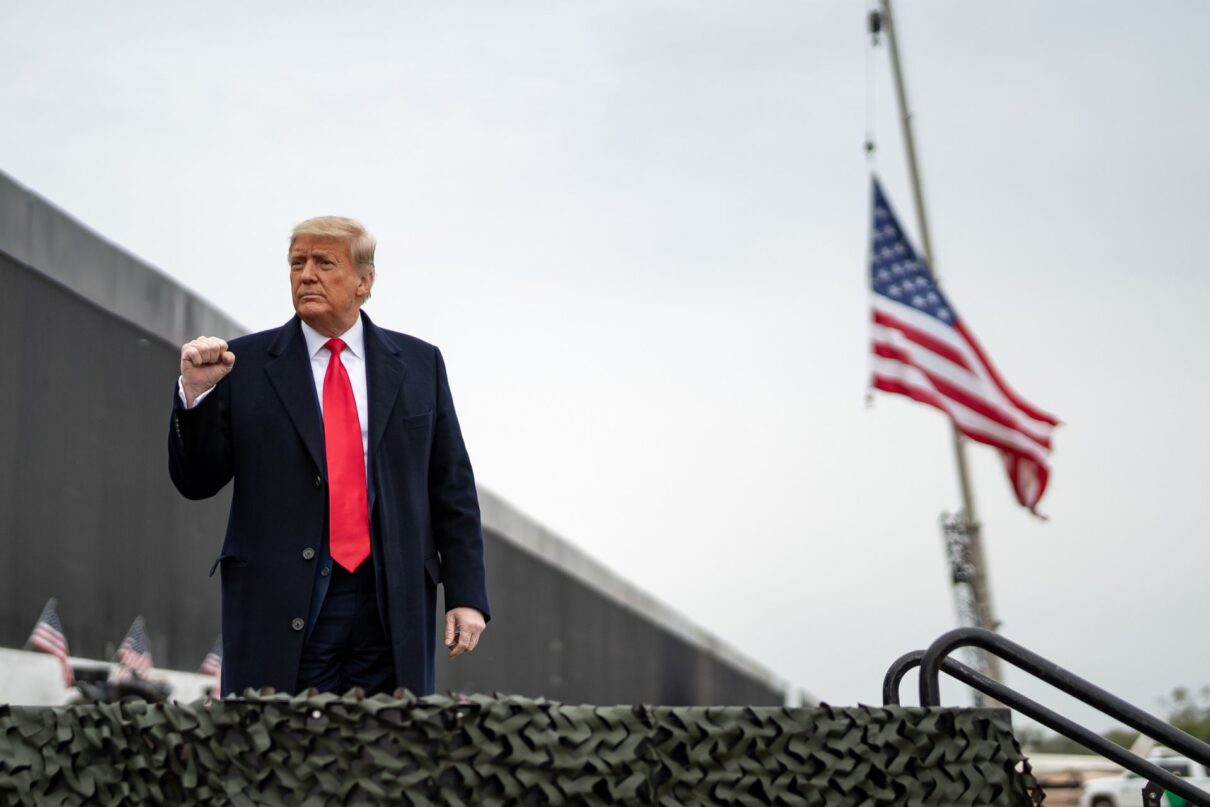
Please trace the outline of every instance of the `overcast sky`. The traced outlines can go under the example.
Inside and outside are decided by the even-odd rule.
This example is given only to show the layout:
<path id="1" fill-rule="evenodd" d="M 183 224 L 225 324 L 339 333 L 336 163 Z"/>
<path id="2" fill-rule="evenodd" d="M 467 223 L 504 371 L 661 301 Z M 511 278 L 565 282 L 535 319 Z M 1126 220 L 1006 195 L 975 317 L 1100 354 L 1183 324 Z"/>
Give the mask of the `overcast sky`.
<path id="1" fill-rule="evenodd" d="M 960 503 L 947 423 L 940 412 L 881 393 L 867 409 L 868 299 L 865 262 L 870 167 L 916 234 L 885 46 L 871 52 L 862 2 L 631 2 L 297 3 L 0 3 L 0 169 L 257 330 L 291 317 L 285 251 L 292 224 L 328 212 L 361 218 L 381 241 L 371 317 L 441 345 L 480 482 L 792 683 L 833 704 L 877 703 L 886 665 L 956 624 L 937 518 Z M 1204 246 L 1210 204 L 1208 6 L 1202 2 L 951 3 L 918 1 L 897 8 L 939 274 L 947 294 L 1009 381 L 1024 397 L 1061 417 L 1043 523 L 1016 506 L 995 451 L 974 445 L 970 455 L 1002 632 L 1148 709 L 1175 685 L 1210 685 L 1210 575 L 1210 391 L 1205 350 L 1210 294 Z M 1010 670 L 1008 681 L 1051 704 L 1064 703 Z M 862 151 L 867 125 L 879 143 L 873 164 Z"/>

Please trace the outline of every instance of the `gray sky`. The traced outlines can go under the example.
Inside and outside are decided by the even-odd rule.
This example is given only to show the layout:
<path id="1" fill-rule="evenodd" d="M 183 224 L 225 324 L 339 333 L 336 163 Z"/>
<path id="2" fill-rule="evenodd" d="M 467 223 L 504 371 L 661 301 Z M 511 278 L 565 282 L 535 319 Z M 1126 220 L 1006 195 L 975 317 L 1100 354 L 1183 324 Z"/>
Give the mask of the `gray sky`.
<path id="1" fill-rule="evenodd" d="M 885 48 L 870 54 L 862 2 L 569 2 L 320 4 L 0 3 L 0 168 L 257 330 L 291 316 L 284 251 L 290 226 L 308 216 L 334 212 L 362 219 L 381 241 L 372 317 L 442 346 L 477 474 L 484 484 L 790 681 L 835 704 L 878 703 L 885 666 L 955 625 L 936 517 L 959 503 L 946 422 L 940 412 L 884 394 L 867 410 L 868 303 L 865 272 L 869 167 L 861 148 L 870 106 L 879 143 L 876 167 L 910 231 L 915 232 Z M 1210 292 L 1202 249 L 1210 192 L 1207 31 L 1210 6 L 1196 2 L 946 3 L 921 0 L 897 8 L 939 272 L 948 296 L 1017 391 L 1061 417 L 1043 523 L 1016 507 L 995 451 L 975 446 L 970 454 L 1004 634 L 1148 708 L 1175 685 L 1210 685 L 1210 646 L 1201 622 L 1208 609 L 1210 396 L 1204 353 Z M 1053 705 L 1064 702 L 1011 670 L 1009 682 Z"/>

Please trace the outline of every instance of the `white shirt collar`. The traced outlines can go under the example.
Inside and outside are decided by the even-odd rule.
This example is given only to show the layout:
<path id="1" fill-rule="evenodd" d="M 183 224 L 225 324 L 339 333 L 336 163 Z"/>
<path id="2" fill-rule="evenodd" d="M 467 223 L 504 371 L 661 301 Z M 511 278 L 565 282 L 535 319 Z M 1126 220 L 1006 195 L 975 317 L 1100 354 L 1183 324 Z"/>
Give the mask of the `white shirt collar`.
<path id="1" fill-rule="evenodd" d="M 359 312 L 357 320 L 349 329 L 338 337 L 346 344 L 345 351 L 360 359 L 364 359 L 364 326 Z M 330 338 L 321 334 L 305 322 L 300 320 L 300 324 L 308 349 L 308 355 L 313 359 L 324 347 Z"/>

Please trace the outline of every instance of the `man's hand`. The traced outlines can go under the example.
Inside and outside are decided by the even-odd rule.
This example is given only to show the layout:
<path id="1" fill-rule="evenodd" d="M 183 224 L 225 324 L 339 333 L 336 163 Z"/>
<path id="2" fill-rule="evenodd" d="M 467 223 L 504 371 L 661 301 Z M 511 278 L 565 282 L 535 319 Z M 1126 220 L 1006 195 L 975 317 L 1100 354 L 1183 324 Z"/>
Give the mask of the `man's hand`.
<path id="1" fill-rule="evenodd" d="M 200 336 L 182 346 L 180 368 L 181 379 L 187 407 L 192 407 L 198 396 L 215 386 L 232 368 L 235 362 L 235 354 L 228 350 L 227 342 L 217 337 Z"/>
<path id="2" fill-rule="evenodd" d="M 471 607 L 458 607 L 448 611 L 446 615 L 444 644 L 449 650 L 449 657 L 454 658 L 464 653 L 474 650 L 478 642 L 479 637 L 485 628 L 485 621 L 482 613 Z"/>

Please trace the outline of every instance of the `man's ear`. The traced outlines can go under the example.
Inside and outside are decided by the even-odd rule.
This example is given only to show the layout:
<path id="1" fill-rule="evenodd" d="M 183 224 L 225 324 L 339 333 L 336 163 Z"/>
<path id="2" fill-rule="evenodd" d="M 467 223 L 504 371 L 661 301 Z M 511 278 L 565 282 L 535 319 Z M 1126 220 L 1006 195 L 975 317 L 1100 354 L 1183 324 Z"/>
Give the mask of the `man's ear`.
<path id="1" fill-rule="evenodd" d="M 369 297 L 375 278 L 375 272 L 373 270 L 360 275 L 356 293 L 363 301 Z"/>

